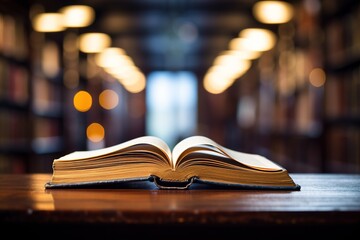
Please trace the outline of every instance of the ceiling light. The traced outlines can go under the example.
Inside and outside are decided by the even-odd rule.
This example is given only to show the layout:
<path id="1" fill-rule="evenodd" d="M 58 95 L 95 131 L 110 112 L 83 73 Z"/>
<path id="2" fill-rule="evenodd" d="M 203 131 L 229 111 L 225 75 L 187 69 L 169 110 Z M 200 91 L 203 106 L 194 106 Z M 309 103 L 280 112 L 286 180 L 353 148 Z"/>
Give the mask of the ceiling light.
<path id="1" fill-rule="evenodd" d="M 236 55 L 244 59 L 251 60 L 258 58 L 261 54 L 261 52 L 257 51 L 252 51 L 248 48 L 249 44 L 250 44 L 248 39 L 242 38 L 233 38 L 229 43 L 229 51 L 226 51 L 226 54 L 235 55 Z"/>
<path id="2" fill-rule="evenodd" d="M 253 7 L 253 13 L 256 19 L 261 22 L 263 23 L 272 24 L 278 24 L 287 22 L 291 20 L 294 14 L 294 10 L 292 5 L 289 3 L 282 1 L 260 1 L 256 3 L 255 3 Z"/>
<path id="3" fill-rule="evenodd" d="M 132 59 L 128 59 L 131 57 L 128 57 L 123 49 L 114 47 L 110 47 L 105 49 L 104 49 L 99 53 L 95 56 L 95 61 L 98 66 L 105 68 L 109 68 L 116 67 L 125 63 L 130 64 Z"/>
<path id="4" fill-rule="evenodd" d="M 96 53 L 100 52 L 111 45 L 111 38 L 107 34 L 101 33 L 86 33 L 79 36 L 79 48 L 82 52 L 89 53 Z"/>
<path id="5" fill-rule="evenodd" d="M 33 27 L 35 31 L 42 32 L 57 32 L 65 30 L 65 26 L 63 24 L 63 15 L 59 13 L 41 13 L 34 17 L 33 22 Z"/>
<path id="6" fill-rule="evenodd" d="M 240 58 L 235 55 L 218 55 L 220 56 L 216 57 L 213 64 L 214 66 L 219 65 L 226 66 L 230 67 L 231 66 L 235 68 L 237 72 L 241 72 L 244 70 L 246 71 L 250 66 L 250 62 L 249 60 Z"/>
<path id="7" fill-rule="evenodd" d="M 88 26 L 93 22 L 95 14 L 94 10 L 91 7 L 83 5 L 71 5 L 62 8 L 58 11 L 64 15 L 64 25 L 67 27 L 84 27 Z"/>
<path id="8" fill-rule="evenodd" d="M 274 47 L 274 46 L 276 42 L 276 35 L 271 31 L 266 29 L 258 28 L 249 28 L 241 31 L 239 35 L 240 38 L 245 38 L 248 40 L 243 43 L 246 44 L 246 49 L 254 51 L 258 51 L 262 52 L 263 51 L 267 51 Z"/>

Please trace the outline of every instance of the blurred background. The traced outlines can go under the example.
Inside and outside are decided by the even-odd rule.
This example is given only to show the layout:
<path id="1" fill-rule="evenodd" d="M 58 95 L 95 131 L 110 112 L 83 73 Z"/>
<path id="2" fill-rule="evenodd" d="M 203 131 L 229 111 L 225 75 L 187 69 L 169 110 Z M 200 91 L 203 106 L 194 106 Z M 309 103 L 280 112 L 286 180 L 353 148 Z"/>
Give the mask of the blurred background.
<path id="1" fill-rule="evenodd" d="M 86 1 L 0 0 L 0 173 L 51 173 L 53 159 L 73 151 L 95 149 L 113 145 L 144 135 L 153 135 L 163 138 L 171 148 L 183 138 L 193 135 L 205 135 L 223 146 L 239 151 L 262 154 L 285 167 L 291 172 L 317 172 L 360 173 L 360 32 L 357 27 L 360 22 L 360 2 L 355 0 L 292 0 L 286 1 L 216 0 L 90 0 Z"/>

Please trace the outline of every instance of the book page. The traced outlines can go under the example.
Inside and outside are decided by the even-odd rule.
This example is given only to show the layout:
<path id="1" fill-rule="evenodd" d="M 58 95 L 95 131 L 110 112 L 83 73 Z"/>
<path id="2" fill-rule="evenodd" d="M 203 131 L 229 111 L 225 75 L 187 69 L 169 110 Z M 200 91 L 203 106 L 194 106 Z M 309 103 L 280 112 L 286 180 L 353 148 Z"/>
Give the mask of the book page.
<path id="1" fill-rule="evenodd" d="M 171 151 L 167 144 L 162 140 L 156 137 L 150 136 L 145 136 L 137 138 L 122 143 L 120 144 L 105 148 L 95 150 L 83 151 L 76 151 L 72 153 L 66 155 L 56 160 L 65 160 L 84 159 L 97 157 L 106 155 L 110 154 L 114 152 L 120 151 L 129 147 L 136 145 L 144 144 L 149 145 L 155 146 L 163 152 L 164 152 L 168 159 L 168 160 L 170 164 L 171 155 Z"/>
<path id="2" fill-rule="evenodd" d="M 256 169 L 274 171 L 278 171 L 284 169 L 278 165 L 266 158 L 262 156 L 255 154 L 244 153 L 232 150 L 224 147 L 218 144 L 212 140 L 206 137 L 202 136 L 194 136 L 185 139 L 179 142 L 174 148 L 172 152 L 172 156 L 175 167 L 180 156 L 190 148 L 193 147 L 198 147 L 202 146 L 203 148 L 214 152 L 219 153 L 236 161 L 240 163 Z"/>

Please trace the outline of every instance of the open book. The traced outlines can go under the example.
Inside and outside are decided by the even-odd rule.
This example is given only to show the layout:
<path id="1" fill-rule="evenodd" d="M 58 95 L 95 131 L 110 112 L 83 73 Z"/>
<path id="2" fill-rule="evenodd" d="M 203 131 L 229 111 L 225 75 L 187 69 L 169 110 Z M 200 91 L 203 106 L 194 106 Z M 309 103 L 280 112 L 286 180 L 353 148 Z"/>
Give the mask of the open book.
<path id="1" fill-rule="evenodd" d="M 53 173 L 51 181 L 45 184 L 45 188 L 52 188 L 77 187 L 138 181 L 153 181 L 160 188 L 186 189 L 194 183 L 214 184 L 218 186 L 230 186 L 263 189 L 278 189 L 299 190 L 300 186 L 293 181 L 286 169 L 260 155 L 239 152 L 223 147 L 205 136 L 192 136 L 181 141 L 171 150 L 167 144 L 158 137 L 150 136 L 143 136 L 109 147 L 96 150 L 78 151 L 68 154 L 53 161 Z"/>

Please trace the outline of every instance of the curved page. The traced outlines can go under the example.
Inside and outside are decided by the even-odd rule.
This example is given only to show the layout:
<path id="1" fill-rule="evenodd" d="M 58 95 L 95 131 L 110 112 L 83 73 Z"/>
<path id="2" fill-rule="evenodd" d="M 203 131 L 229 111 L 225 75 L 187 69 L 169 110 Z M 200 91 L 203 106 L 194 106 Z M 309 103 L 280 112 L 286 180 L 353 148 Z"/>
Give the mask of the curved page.
<path id="1" fill-rule="evenodd" d="M 178 143 L 174 148 L 172 152 L 173 162 L 175 167 L 181 155 L 190 148 L 195 147 L 204 146 L 208 150 L 219 153 L 223 154 L 223 155 L 232 159 L 240 163 L 248 166 L 255 169 L 270 171 L 278 171 L 283 170 L 283 168 L 266 158 L 262 156 L 255 154 L 244 153 L 232 150 L 224 147 L 218 144 L 212 140 L 206 137 L 202 136 L 194 136 L 185 139 Z"/>
<path id="2" fill-rule="evenodd" d="M 136 138 L 126 142 L 113 146 L 105 148 L 95 150 L 83 151 L 76 151 L 72 153 L 66 155 L 56 160 L 65 160 L 84 159 L 97 157 L 110 154 L 114 152 L 117 152 L 132 146 L 142 144 L 152 145 L 156 147 L 166 154 L 166 155 L 170 161 L 171 157 L 171 151 L 166 143 L 162 140 L 156 137 L 150 136 L 146 136 L 142 137 Z"/>

